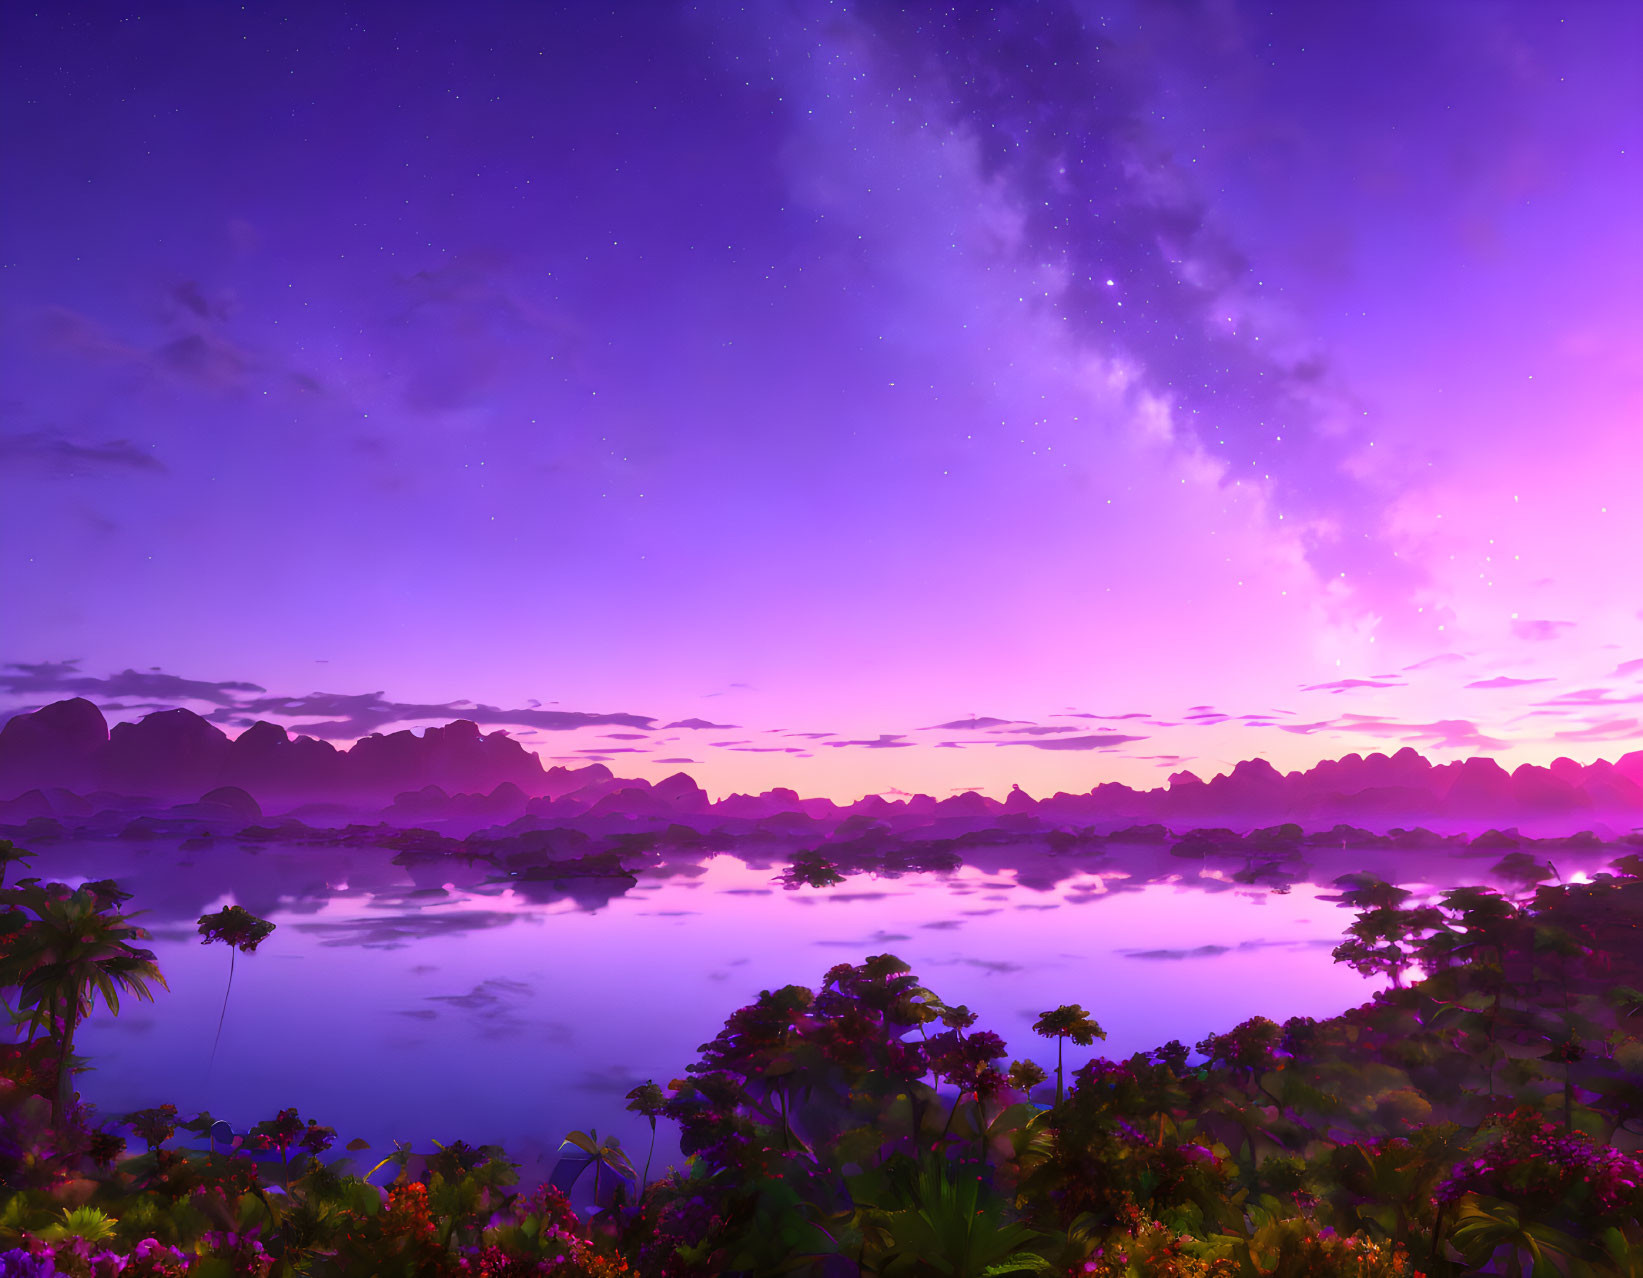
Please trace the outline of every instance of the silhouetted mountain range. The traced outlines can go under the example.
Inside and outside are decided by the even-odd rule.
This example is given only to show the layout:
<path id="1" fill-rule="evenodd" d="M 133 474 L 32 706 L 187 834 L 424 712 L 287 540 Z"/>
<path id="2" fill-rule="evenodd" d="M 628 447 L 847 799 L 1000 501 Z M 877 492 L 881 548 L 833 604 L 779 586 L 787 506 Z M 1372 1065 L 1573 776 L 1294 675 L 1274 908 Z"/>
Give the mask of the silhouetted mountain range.
<path id="1" fill-rule="evenodd" d="M 538 757 L 501 731 L 485 734 L 470 721 L 365 737 L 346 750 L 260 721 L 233 739 L 191 710 L 168 710 L 110 728 L 96 704 L 78 697 L 10 718 L 0 730 L 0 824 L 102 811 L 141 811 L 182 803 L 176 815 L 259 818 L 263 812 L 372 813 L 392 825 L 482 828 L 527 817 L 671 821 L 704 829 L 716 821 L 758 822 L 772 833 L 803 834 L 817 825 L 880 823 L 890 826 L 1021 823 L 1043 826 L 1216 821 L 1245 829 L 1290 820 L 1318 826 L 1343 820 L 1381 829 L 1412 820 L 1434 823 L 1643 824 L 1643 750 L 1584 765 L 1563 757 L 1546 767 L 1523 765 L 1510 773 L 1486 756 L 1436 765 L 1413 749 L 1344 757 L 1285 775 L 1258 758 L 1206 781 L 1187 771 L 1171 775 L 1167 786 L 1141 792 L 1116 782 L 1036 799 L 1017 788 L 1002 802 L 970 791 L 940 800 L 925 794 L 893 799 L 872 795 L 846 806 L 781 788 L 712 801 L 686 772 L 658 782 L 618 778 L 604 764 L 545 768 Z"/>

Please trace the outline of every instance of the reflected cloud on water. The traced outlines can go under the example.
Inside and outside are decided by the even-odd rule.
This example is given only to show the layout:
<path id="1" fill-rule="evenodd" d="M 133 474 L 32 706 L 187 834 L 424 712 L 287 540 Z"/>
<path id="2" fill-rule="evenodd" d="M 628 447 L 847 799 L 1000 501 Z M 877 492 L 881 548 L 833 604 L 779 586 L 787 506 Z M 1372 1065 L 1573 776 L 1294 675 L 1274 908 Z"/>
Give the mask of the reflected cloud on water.
<path id="1" fill-rule="evenodd" d="M 384 918 L 355 918 L 332 922 L 288 922 L 284 925 L 297 932 L 315 936 L 319 944 L 328 947 L 359 946 L 369 948 L 402 949 L 417 941 L 440 936 L 453 936 L 507 926 L 517 921 L 517 914 L 494 911 L 456 909 L 435 914 L 403 913 Z"/>

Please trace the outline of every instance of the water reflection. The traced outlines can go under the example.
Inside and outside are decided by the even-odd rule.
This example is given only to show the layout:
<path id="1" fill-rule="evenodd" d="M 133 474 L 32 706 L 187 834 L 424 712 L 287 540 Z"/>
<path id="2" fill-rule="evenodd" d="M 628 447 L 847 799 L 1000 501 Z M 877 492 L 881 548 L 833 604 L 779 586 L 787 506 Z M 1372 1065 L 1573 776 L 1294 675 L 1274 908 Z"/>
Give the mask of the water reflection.
<path id="1" fill-rule="evenodd" d="M 800 848 L 766 843 L 729 853 L 700 847 L 647 847 L 610 863 L 575 843 L 569 865 L 508 866 L 506 859 L 337 843 L 215 840 L 209 848 L 109 839 L 44 844 L 31 871 L 67 881 L 112 877 L 132 893 L 172 989 L 154 1004 L 91 1018 L 81 1043 L 97 1069 L 81 1080 L 87 1097 L 109 1112 L 173 1101 L 185 1111 L 209 1110 L 242 1130 L 287 1105 L 384 1150 L 392 1140 L 502 1142 L 544 1171 L 564 1131 L 593 1124 L 635 1141 L 649 1137 L 642 1120 L 624 1112 L 620 1097 L 642 1080 L 677 1078 L 732 1010 L 782 983 L 816 986 L 829 966 L 894 951 L 947 1002 L 967 1004 L 1021 1056 L 1050 1057 L 1027 1027 L 1046 1007 L 1081 1001 L 1110 1031 L 1103 1052 L 1120 1057 L 1174 1038 L 1190 1042 L 1257 1014 L 1327 1016 L 1366 998 L 1372 985 L 1329 958 L 1350 916 L 1333 903 L 1335 877 L 1362 869 L 1427 893 L 1478 880 L 1485 863 L 1447 851 L 1306 848 L 1303 858 L 1181 857 L 1163 844 L 1054 849 L 1040 842 L 968 846 L 958 866 L 850 872 L 836 887 L 785 886 L 782 877 Z M 230 902 L 275 921 L 279 930 L 239 967 L 215 1070 L 205 1070 L 226 974 L 220 958 L 199 946 L 194 920 Z M 1562 873 L 1596 870 L 1613 851 L 1568 854 Z M 657 1160 L 677 1158 L 663 1130 Z"/>

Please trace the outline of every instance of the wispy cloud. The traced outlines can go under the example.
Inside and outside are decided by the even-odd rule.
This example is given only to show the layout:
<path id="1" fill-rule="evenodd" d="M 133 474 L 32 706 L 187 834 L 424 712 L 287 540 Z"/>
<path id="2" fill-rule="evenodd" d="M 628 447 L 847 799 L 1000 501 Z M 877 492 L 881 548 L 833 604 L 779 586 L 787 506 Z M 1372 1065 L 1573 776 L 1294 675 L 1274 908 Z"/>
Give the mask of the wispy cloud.
<path id="1" fill-rule="evenodd" d="M 35 468 L 55 477 L 71 478 L 94 474 L 144 473 L 165 474 L 167 468 L 152 451 L 123 438 L 94 441 L 75 439 L 56 429 L 40 429 L 27 432 L 0 434 L 0 465 Z"/>
<path id="2" fill-rule="evenodd" d="M 1528 641 L 1541 642 L 1556 640 L 1562 631 L 1574 628 L 1576 623 L 1567 621 L 1542 619 L 1536 620 L 1522 619 L 1513 621 L 1511 627 L 1512 632 L 1517 638 Z"/>
<path id="3" fill-rule="evenodd" d="M 1387 679 L 1369 679 L 1350 678 L 1306 686 L 1301 689 L 1308 692 L 1325 691 L 1337 694 L 1360 688 L 1391 688 L 1408 686 L 1406 682 Z"/>
<path id="4" fill-rule="evenodd" d="M 1025 746 L 1040 750 L 1063 751 L 1084 751 L 1102 749 L 1148 739 L 1142 736 L 1108 733 L 1044 739 L 1012 740 L 998 741 L 989 744 L 1012 746 Z"/>
<path id="5" fill-rule="evenodd" d="M 1553 738 L 1559 740 L 1579 741 L 1622 740 L 1643 738 L 1643 728 L 1636 717 L 1606 721 L 1581 728 L 1554 732 Z"/>
<path id="6" fill-rule="evenodd" d="M 1635 704 L 1643 701 L 1643 693 L 1634 693 L 1630 695 L 1621 695 L 1604 688 L 1587 688 L 1562 693 L 1534 704 L 1542 706 L 1595 707 Z"/>
<path id="7" fill-rule="evenodd" d="M 503 708 L 464 701 L 437 703 L 411 703 L 391 701 L 381 691 L 361 694 L 311 693 L 304 696 L 269 696 L 239 702 L 238 712 L 300 720 L 291 726 L 298 732 L 331 739 L 348 739 L 366 735 L 390 724 L 464 719 L 482 726 L 528 726 L 557 732 L 595 726 L 617 726 L 651 729 L 655 718 L 624 713 L 603 714 L 524 708 Z"/>
<path id="8" fill-rule="evenodd" d="M 1449 749 L 1467 748 L 1485 750 L 1505 749 L 1508 743 L 1485 733 L 1473 721 L 1462 719 L 1449 719 L 1423 723 L 1410 723 L 1370 716 L 1345 715 L 1331 725 L 1336 728 L 1370 736 L 1392 737 L 1409 743 Z"/>
<path id="9" fill-rule="evenodd" d="M 462 700 L 439 703 L 412 703 L 389 700 L 383 692 L 352 694 L 316 692 L 300 696 L 267 695 L 264 686 L 245 680 L 202 680 L 173 675 L 156 668 L 145 671 L 130 669 L 104 677 L 83 674 L 78 659 L 36 663 L 14 663 L 0 667 L 0 694 L 33 699 L 79 695 L 98 702 L 134 697 L 154 708 L 168 708 L 187 700 L 216 707 L 204 716 L 215 722 L 241 726 L 256 717 L 277 718 L 298 732 L 327 739 L 354 739 L 396 723 L 468 720 L 483 726 L 517 726 L 559 731 L 599 726 L 652 730 L 655 718 L 624 713 L 596 714 L 526 707 L 504 708 Z"/>
<path id="10" fill-rule="evenodd" d="M 163 704 L 183 700 L 201 701 L 224 707 L 237 707 L 243 704 L 241 694 L 265 693 L 263 686 L 244 680 L 211 681 L 185 678 L 154 669 L 147 671 L 127 670 L 101 678 L 80 673 L 78 659 L 53 662 L 13 663 L 0 666 L 0 693 L 21 696 L 66 694 L 90 699 L 136 697 Z"/>
<path id="11" fill-rule="evenodd" d="M 1404 672 L 1413 672 L 1463 662 L 1467 659 L 1458 653 L 1446 652 L 1429 657 L 1403 667 Z"/>

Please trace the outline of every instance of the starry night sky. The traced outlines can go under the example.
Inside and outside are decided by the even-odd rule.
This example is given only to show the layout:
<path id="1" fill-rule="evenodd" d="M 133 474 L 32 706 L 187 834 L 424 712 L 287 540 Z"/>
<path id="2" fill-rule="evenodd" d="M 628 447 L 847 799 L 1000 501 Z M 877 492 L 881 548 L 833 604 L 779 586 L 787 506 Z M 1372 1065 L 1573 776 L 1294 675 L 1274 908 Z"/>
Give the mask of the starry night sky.
<path id="1" fill-rule="evenodd" d="M 335 739 L 463 716 L 517 734 L 550 761 L 596 759 L 652 780 L 685 766 L 714 794 L 786 784 L 808 794 L 1147 785 L 1260 754 L 1282 767 L 1411 743 L 1438 760 L 1488 752 L 1508 763 L 1643 749 L 1643 266 L 1643 7 L 1626 2 L 942 4 L 749 4 L 8 5 L 0 13 L 0 592 L 0 715 L 79 693 L 118 719 L 187 704 L 234 732 L 260 716 Z"/>

